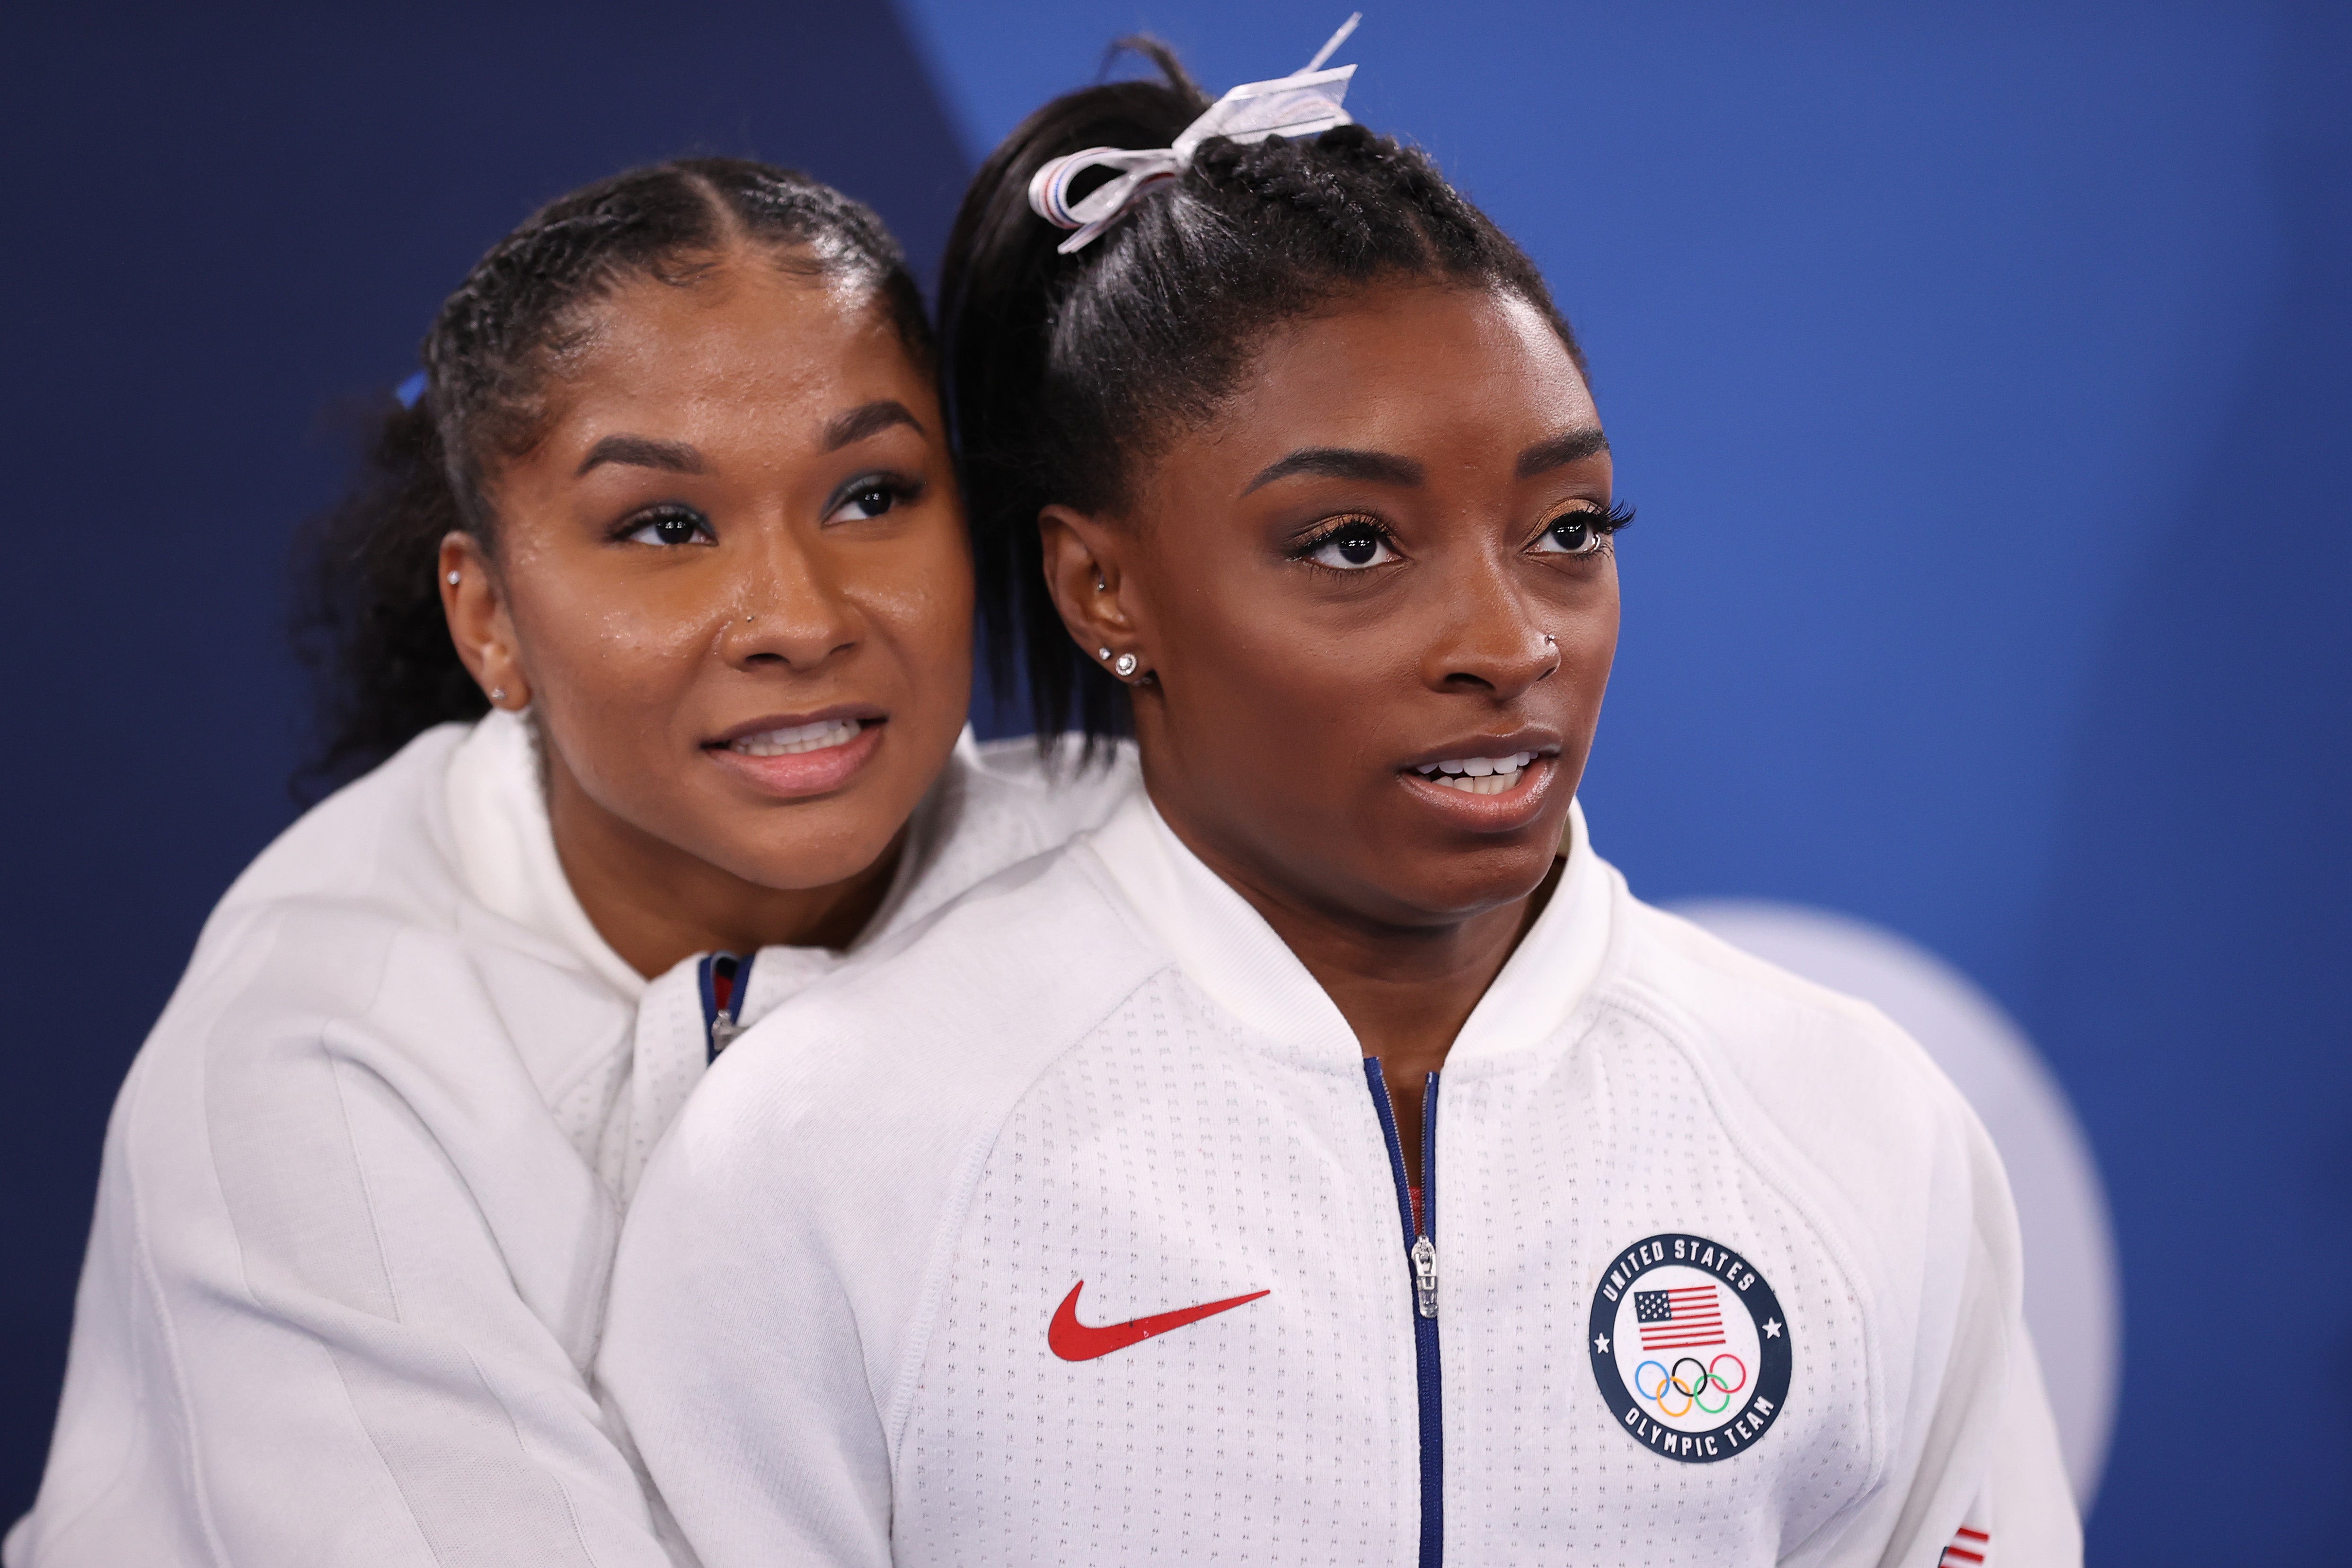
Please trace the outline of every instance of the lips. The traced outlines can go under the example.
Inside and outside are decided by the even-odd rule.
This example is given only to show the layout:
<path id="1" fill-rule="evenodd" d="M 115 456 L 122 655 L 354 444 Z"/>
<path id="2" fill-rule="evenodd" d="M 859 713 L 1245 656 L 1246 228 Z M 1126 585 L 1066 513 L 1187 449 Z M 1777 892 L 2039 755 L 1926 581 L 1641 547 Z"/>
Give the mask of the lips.
<path id="1" fill-rule="evenodd" d="M 1542 815 L 1557 769 L 1560 744 L 1556 732 L 1530 730 L 1512 734 L 1470 737 L 1426 753 L 1398 769 L 1398 779 L 1409 792 L 1456 826 L 1478 833 L 1507 833 L 1524 827 Z"/>
<path id="2" fill-rule="evenodd" d="M 845 718 L 781 727 L 738 737 L 728 743 L 728 749 L 740 754 L 755 757 L 803 754 L 844 745 L 856 739 L 864 723 L 856 718 Z"/>
<path id="3" fill-rule="evenodd" d="M 782 800 L 831 794 L 850 783 L 877 752 L 887 725 L 886 715 L 862 706 L 801 715 L 771 716 L 741 724 L 704 746 L 704 754 L 762 794 Z"/>
<path id="4" fill-rule="evenodd" d="M 1517 751 L 1500 757 L 1470 757 L 1422 764 L 1413 771 L 1436 784 L 1475 795 L 1486 795 L 1505 794 L 1519 783 L 1522 771 L 1538 757 L 1535 751 Z"/>

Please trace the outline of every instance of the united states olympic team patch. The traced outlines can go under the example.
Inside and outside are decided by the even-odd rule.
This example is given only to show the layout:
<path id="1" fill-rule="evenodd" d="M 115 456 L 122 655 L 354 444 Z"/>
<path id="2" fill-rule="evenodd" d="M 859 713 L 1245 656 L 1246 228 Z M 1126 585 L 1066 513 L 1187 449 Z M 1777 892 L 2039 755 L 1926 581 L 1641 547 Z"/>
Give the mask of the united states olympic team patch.
<path id="1" fill-rule="evenodd" d="M 1589 1352 L 1601 1396 L 1630 1435 L 1660 1454 L 1681 1462 L 1706 1463 L 1728 1458 L 1755 1443 L 1774 1423 L 1787 1396 L 1792 1364 L 1790 1331 L 1772 1289 L 1754 1266 L 1739 1255 L 1706 1237 L 1666 1232 L 1629 1246 L 1611 1262 L 1595 1290 L 1591 1310 Z"/>

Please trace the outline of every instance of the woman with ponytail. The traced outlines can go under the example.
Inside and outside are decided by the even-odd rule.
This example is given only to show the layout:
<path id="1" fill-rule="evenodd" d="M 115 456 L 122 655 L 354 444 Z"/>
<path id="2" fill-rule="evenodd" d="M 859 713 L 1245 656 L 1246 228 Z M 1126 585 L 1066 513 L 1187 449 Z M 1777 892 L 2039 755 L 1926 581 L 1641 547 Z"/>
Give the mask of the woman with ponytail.
<path id="1" fill-rule="evenodd" d="M 1578 344 L 1529 259 L 1416 151 L 1345 121 L 1342 68 L 1250 84 L 1213 104 L 1156 49 L 1162 79 L 1099 86 L 1046 104 L 989 158 L 961 209 L 942 284 L 946 370 L 992 648 L 1030 680 L 1040 732 L 1135 733 L 1148 791 L 1045 863 L 973 892 L 898 952 L 805 994 L 734 1047 L 649 1171 L 622 1244 L 601 1368 L 657 1487 L 703 1567 L 1067 1563 L 1916 1564 L 2079 1560 L 2074 1510 L 2021 1315 L 2017 1225 L 1990 1142 L 1921 1050 L 1875 1012 L 1752 961 L 1636 899 L 1594 851 L 1575 801 L 1615 650 L 1619 614 L 1612 458 Z"/>
<path id="2" fill-rule="evenodd" d="M 39 1501 L 7 1541 L 8 1568 L 149 1564 L 665 1564 L 671 1560 L 620 1436 L 589 1382 L 614 1237 L 646 1155 L 709 1060 L 778 1000 L 989 875 L 1102 818 L 1132 769 L 1048 774 L 1034 753 L 976 749 L 963 735 L 971 642 L 970 553 L 936 386 L 933 340 L 900 252 L 871 212 L 803 176 L 739 160 L 697 159 L 628 173 L 556 201 L 489 251 L 443 309 L 377 447 L 373 480 L 313 536 L 304 634 L 324 679 L 322 776 L 356 778 L 291 827 L 228 890 L 123 1089 L 110 1126 L 60 1415 Z"/>

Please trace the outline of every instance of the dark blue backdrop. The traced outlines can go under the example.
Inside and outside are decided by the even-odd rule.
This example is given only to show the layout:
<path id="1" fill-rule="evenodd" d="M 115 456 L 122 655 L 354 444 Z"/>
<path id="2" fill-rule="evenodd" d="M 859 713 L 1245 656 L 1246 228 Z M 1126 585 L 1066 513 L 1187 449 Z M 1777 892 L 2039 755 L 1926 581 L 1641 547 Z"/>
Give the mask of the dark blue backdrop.
<path id="1" fill-rule="evenodd" d="M 1352 47 L 1364 117 L 1423 140 L 1537 253 L 1587 339 L 1638 527 L 1625 541 L 1627 635 L 1587 797 L 1601 843 L 1646 896 L 1753 895 L 1828 905 L 1889 925 L 1958 963 L 2021 1019 L 2074 1097 L 2105 1173 L 2123 1250 L 2127 1343 L 2121 1420 L 2091 1536 L 2094 1562 L 2344 1561 L 2352 1519 L 2352 1264 L 2335 1245 L 2352 1212 L 2352 20 L 2344 6 L 2246 0 L 1926 0 L 1910 6 L 1654 2 L 1375 9 Z M 25 707 L 8 774 L 6 975 L 19 1027 L 0 1166 L 13 1191 L 0 1294 L 0 1510 L 27 1500 L 46 1437 L 105 1105 L 212 898 L 289 814 L 297 692 L 279 637 L 282 550 L 293 519 L 333 493 L 347 452 L 322 411 L 396 381 L 439 294 L 532 202 L 630 161 L 705 147 L 795 161 L 874 201 L 927 258 L 972 153 L 1042 96 L 1089 75 L 1110 34 L 1160 28 L 1218 86 L 1302 64 L 1348 0 L 909 0 L 910 37 L 877 6 L 591 7 L 361 17 L 14 16 L 0 51 L 0 161 L 8 171 L 6 451 L 16 506 L 15 613 L 0 625 Z"/>

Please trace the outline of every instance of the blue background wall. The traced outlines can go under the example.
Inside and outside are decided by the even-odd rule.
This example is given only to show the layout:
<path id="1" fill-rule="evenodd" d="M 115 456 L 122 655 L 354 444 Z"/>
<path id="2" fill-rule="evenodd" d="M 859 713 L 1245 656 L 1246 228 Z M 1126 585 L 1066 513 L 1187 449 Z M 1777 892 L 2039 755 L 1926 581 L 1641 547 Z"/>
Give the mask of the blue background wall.
<path id="1" fill-rule="evenodd" d="M 1638 528 L 1623 541 L 1627 632 L 1587 798 L 1601 845 L 1648 897 L 1764 896 L 1843 909 L 1908 934 L 1958 963 L 2022 1021 L 2073 1095 L 2105 1171 L 2126 1264 L 2126 1356 L 2121 1420 L 2091 1536 L 2094 1562 L 2342 1561 L 2352 1523 L 2352 1264 L 2338 1245 L 2352 1212 L 2352 21 L 2345 7 L 2255 4 L 1745 5 L 1654 3 L 1376 9 L 1350 47 L 1361 117 L 1419 139 L 1537 254 L 1585 337 Z M 0 158 L 10 198 L 5 416 L 17 591 L 0 635 L 19 679 L 1 957 L 18 1027 L 0 1151 L 10 1268 L 0 1283 L 0 1510 L 28 1499 L 49 1416 L 104 1107 L 212 897 L 288 816 L 297 689 L 278 637 L 283 546 L 291 520 L 332 494 L 345 451 L 320 411 L 397 380 L 438 295 L 531 203 L 628 161 L 705 147 L 796 161 L 873 200 L 928 257 L 969 160 L 1042 97 L 1090 77 L 1111 34 L 1148 25 L 1220 87 L 1303 64 L 1342 6 L 918 0 L 904 16 L 853 5 L 516 8 L 496 21 L 423 9 L 396 19 L 16 17 L 0 46 Z"/>

